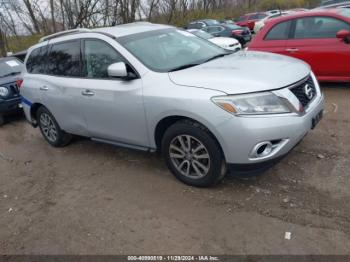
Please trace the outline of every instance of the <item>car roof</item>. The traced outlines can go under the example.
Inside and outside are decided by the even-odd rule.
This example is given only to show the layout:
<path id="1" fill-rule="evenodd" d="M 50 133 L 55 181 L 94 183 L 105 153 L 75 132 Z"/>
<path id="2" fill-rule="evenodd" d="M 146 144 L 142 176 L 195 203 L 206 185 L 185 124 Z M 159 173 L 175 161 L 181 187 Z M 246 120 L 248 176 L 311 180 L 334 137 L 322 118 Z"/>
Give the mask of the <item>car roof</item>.
<path id="1" fill-rule="evenodd" d="M 130 23 L 111 27 L 107 27 L 94 29 L 90 30 L 93 32 L 101 32 L 106 33 L 112 35 L 116 37 L 120 37 L 135 34 L 140 33 L 157 30 L 171 28 L 175 28 L 172 26 L 165 25 L 159 24 L 155 24 L 147 22 L 133 22 L 135 23 Z"/>
<path id="2" fill-rule="evenodd" d="M 269 23 L 276 23 L 293 19 L 304 17 L 313 16 L 317 15 L 318 16 L 343 16 L 339 13 L 342 9 L 337 8 L 339 9 L 314 9 L 309 11 L 303 12 L 299 12 L 293 13 L 283 16 L 277 17 L 273 19 L 269 20 L 268 24 Z"/>

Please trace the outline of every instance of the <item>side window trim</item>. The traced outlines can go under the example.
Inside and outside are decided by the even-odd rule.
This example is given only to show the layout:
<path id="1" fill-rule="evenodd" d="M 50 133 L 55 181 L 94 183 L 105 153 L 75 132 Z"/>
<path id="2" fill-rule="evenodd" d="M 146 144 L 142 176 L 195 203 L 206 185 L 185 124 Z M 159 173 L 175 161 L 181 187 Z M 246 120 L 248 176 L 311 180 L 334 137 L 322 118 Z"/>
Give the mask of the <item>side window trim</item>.
<path id="1" fill-rule="evenodd" d="M 297 21 L 297 17 L 296 19 L 291 20 L 291 23 L 289 32 L 288 39 L 295 39 L 295 34 Z"/>
<path id="2" fill-rule="evenodd" d="M 47 72 L 48 55 L 49 53 L 49 44 L 47 44 L 43 46 L 40 48 L 45 48 L 46 50 L 45 49 L 45 54 L 44 58 L 45 57 L 42 65 L 44 68 L 42 69 L 43 71 L 42 75 L 43 74 L 45 75 Z"/>
<path id="3" fill-rule="evenodd" d="M 81 61 L 82 65 L 81 74 L 81 78 L 88 79 L 110 80 L 122 81 L 118 78 L 98 78 L 88 77 L 88 76 L 84 74 L 88 72 L 85 72 L 85 42 L 86 40 L 95 41 L 99 41 L 107 45 L 115 51 L 122 59 L 126 65 L 130 67 L 132 71 L 136 74 L 137 78 L 135 79 L 139 79 L 141 78 L 140 75 L 133 65 L 115 48 L 109 43 L 101 39 L 97 38 L 91 38 L 87 37 L 85 38 L 81 38 Z"/>

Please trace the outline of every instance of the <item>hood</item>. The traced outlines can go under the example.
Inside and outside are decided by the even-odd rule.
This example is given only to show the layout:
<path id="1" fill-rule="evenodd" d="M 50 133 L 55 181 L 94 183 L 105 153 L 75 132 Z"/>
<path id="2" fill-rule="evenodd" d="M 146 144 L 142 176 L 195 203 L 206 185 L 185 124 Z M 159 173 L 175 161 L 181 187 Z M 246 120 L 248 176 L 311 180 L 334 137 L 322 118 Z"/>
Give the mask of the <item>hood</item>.
<path id="1" fill-rule="evenodd" d="M 217 45 L 221 45 L 228 46 L 234 44 L 239 43 L 238 40 L 234 39 L 235 38 L 221 37 L 213 37 L 215 38 L 210 38 L 209 41 Z"/>
<path id="2" fill-rule="evenodd" d="M 242 51 L 196 66 L 187 69 L 168 73 L 169 77 L 175 84 L 189 86 L 212 89 L 221 91 L 230 94 L 248 93 L 281 88 L 292 84 L 306 77 L 310 72 L 310 67 L 305 63 L 299 60 L 285 56 L 270 53 L 249 51 Z"/>

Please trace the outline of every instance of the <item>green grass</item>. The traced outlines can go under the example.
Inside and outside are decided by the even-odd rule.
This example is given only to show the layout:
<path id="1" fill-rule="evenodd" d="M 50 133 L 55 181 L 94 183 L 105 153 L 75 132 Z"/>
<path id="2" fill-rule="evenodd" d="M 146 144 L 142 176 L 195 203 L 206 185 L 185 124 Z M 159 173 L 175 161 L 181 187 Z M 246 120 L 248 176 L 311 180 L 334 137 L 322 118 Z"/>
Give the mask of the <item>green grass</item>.
<path id="1" fill-rule="evenodd" d="M 28 49 L 28 48 L 37 43 L 42 36 L 43 35 L 29 35 L 31 36 L 26 36 L 10 37 L 7 39 L 8 43 L 8 51 L 15 53 L 20 51 Z"/>

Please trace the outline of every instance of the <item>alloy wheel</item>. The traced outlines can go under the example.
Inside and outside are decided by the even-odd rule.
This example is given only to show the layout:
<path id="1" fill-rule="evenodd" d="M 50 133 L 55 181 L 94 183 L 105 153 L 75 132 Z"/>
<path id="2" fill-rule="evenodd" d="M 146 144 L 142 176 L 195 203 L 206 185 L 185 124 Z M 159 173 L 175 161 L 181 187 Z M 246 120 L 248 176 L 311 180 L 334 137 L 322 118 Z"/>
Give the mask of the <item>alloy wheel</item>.
<path id="1" fill-rule="evenodd" d="M 52 119 L 48 114 L 44 113 L 43 112 L 40 116 L 40 126 L 45 136 L 49 141 L 54 142 L 56 141 L 58 136 L 56 127 Z"/>
<path id="2" fill-rule="evenodd" d="M 172 162 L 176 169 L 183 175 L 190 178 L 195 179 L 199 179 L 204 177 L 208 174 L 210 167 L 210 157 L 207 149 L 204 144 L 194 137 L 189 135 L 178 135 L 171 141 L 169 149 L 169 155 Z"/>

